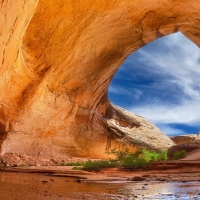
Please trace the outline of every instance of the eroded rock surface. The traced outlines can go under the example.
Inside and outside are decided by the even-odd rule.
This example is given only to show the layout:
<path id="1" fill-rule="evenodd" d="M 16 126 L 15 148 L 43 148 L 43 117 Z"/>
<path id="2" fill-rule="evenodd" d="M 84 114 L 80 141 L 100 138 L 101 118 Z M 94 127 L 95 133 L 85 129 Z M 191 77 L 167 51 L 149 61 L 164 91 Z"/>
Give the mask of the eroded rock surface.
<path id="1" fill-rule="evenodd" d="M 175 143 L 179 145 L 180 144 L 192 143 L 196 143 L 197 135 L 195 134 L 188 134 L 184 135 L 174 136 L 170 137 L 171 140 L 175 142 Z"/>
<path id="2" fill-rule="evenodd" d="M 112 0 L 108 1 L 102 0 L 95 1 L 87 0 L 74 1 L 52 0 L 20 0 L 16 1 L 8 0 L 0 0 L 0 7 L 0 86 L 1 90 L 0 97 L 0 136 L 1 154 L 12 152 L 20 154 L 26 154 L 34 156 L 62 157 L 67 156 L 84 156 L 101 157 L 106 156 L 105 151 L 113 147 L 126 145 L 130 148 L 136 149 L 138 145 L 143 147 L 157 149 L 166 149 L 174 144 L 171 140 L 150 123 L 140 117 L 134 116 L 110 104 L 107 95 L 108 87 L 112 78 L 119 66 L 123 63 L 127 56 L 146 44 L 160 37 L 179 31 L 198 45 L 200 45 L 200 17 L 199 13 L 200 5 L 200 0 L 175 0 L 150 1 L 142 0 L 135 1 L 129 0 Z"/>
<path id="3" fill-rule="evenodd" d="M 178 145 L 180 144 L 184 144 L 191 143 L 200 144 L 200 135 L 199 133 L 197 134 L 190 134 L 175 136 L 171 136 L 170 139 L 175 143 Z"/>
<path id="4" fill-rule="evenodd" d="M 157 127 L 148 121 L 144 118 L 135 114 L 129 112 L 119 107 L 112 104 L 107 108 L 106 115 L 108 117 L 107 124 L 107 132 L 112 136 L 114 140 L 120 144 L 125 144 L 129 146 L 132 146 L 138 149 L 145 149 L 143 148 L 160 151 L 158 150 L 163 150 L 169 147 L 173 144 L 171 140 L 168 139 L 164 133 L 160 131 Z M 116 147 L 114 145 L 111 149 Z"/>

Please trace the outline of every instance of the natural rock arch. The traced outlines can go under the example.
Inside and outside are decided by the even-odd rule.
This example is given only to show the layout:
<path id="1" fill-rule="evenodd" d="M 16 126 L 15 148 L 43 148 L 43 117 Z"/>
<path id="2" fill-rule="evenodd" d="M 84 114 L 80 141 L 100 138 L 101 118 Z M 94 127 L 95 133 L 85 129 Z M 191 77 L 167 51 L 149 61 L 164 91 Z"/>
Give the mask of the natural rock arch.
<path id="1" fill-rule="evenodd" d="M 124 144 L 132 148 L 140 146 L 157 149 L 166 148 L 174 144 L 171 140 L 145 119 L 129 113 L 109 103 L 107 96 L 107 90 L 113 75 L 127 56 L 144 45 L 162 36 L 179 31 L 195 43 L 200 46 L 200 31 L 199 0 L 179 0 L 175 1 L 169 0 L 156 1 L 136 0 L 100 0 L 96 1 L 84 0 L 75 1 L 69 0 L 36 0 L 19 0 L 15 2 L 11 0 L 1 0 L 0 5 L 1 14 L 0 35 L 0 61 L 1 65 L 0 72 L 0 85 L 1 89 L 0 102 L 1 155 L 7 152 L 24 153 L 36 156 L 39 155 L 55 157 L 60 157 L 68 155 L 102 157 L 106 149 Z"/>

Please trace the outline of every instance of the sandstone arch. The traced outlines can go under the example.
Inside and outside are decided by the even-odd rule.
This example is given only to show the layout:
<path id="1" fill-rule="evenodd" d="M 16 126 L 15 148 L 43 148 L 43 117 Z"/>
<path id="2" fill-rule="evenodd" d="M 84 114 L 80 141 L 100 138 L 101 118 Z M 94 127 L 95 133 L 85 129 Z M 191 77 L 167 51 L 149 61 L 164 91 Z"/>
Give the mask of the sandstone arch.
<path id="1" fill-rule="evenodd" d="M 94 156 L 99 157 L 103 156 L 105 149 L 111 145 L 119 143 L 135 144 L 156 149 L 170 147 L 173 143 L 166 136 L 150 123 L 144 119 L 126 112 L 110 103 L 107 98 L 107 90 L 110 82 L 115 72 L 128 55 L 144 45 L 162 36 L 180 31 L 196 44 L 200 46 L 200 31 L 199 0 L 179 0 L 175 1 L 169 0 L 158 1 L 152 0 L 148 1 L 142 0 L 101 0 L 95 1 L 85 0 L 73 1 L 53 0 L 49 1 L 45 0 L 19 0 L 15 3 L 11 0 L 0 0 L 0 7 L 1 11 L 0 40 L 1 44 L 0 49 L 0 85 L 1 89 L 0 102 L 0 127 L 3 127 L 1 141 L 1 154 L 8 152 L 24 153 L 32 155 L 41 155 L 55 157 L 60 157 L 68 155 L 83 156 Z"/>

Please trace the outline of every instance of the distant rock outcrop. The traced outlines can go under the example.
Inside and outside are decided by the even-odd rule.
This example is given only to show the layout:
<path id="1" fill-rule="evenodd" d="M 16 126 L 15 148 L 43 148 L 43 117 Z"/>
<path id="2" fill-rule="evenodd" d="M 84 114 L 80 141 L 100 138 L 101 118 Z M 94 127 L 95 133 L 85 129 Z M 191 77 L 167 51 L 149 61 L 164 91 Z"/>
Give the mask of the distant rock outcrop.
<path id="1" fill-rule="evenodd" d="M 149 149 L 158 150 L 156 151 L 167 149 L 173 145 L 173 142 L 162 132 L 154 125 L 148 121 L 144 118 L 135 114 L 129 112 L 119 107 L 112 104 L 111 103 L 106 112 L 106 116 L 108 117 L 107 124 L 108 124 L 107 131 L 110 135 L 112 135 L 115 142 L 112 147 L 112 141 L 111 144 L 111 149 L 116 147 L 116 141 L 117 142 L 122 145 L 126 145 L 135 147 L 138 149 L 145 149 L 143 148 Z"/>
<path id="2" fill-rule="evenodd" d="M 190 134 L 175 136 L 171 136 L 170 139 L 178 145 L 181 144 L 191 143 L 200 144 L 200 135 L 199 133 L 197 134 Z"/>
<path id="3" fill-rule="evenodd" d="M 139 147 L 158 149 L 166 149 L 174 144 L 170 139 L 144 118 L 131 114 L 111 104 L 108 99 L 107 93 L 110 82 L 116 71 L 128 56 L 139 48 L 160 37 L 179 31 L 198 45 L 200 44 L 199 36 L 200 18 L 199 11 L 200 0 L 180 1 L 181 0 L 172 1 L 166 0 L 149 2 L 145 0 L 136 1 L 130 0 L 117 1 L 113 0 L 106 1 L 102 0 L 95 1 L 87 0 L 72 1 L 54 0 L 49 1 L 45 0 L 8 0 L 0 2 L 0 89 L 0 140 L 1 154 L 9 153 L 26 154 L 33 156 L 61 157 L 72 156 L 81 156 L 102 157 L 106 156 L 105 151 L 113 147 L 125 146 L 135 149 Z"/>
<path id="4" fill-rule="evenodd" d="M 200 145 L 192 143 L 187 143 L 185 144 L 181 144 L 175 145 L 169 148 L 168 151 L 168 157 L 169 159 L 173 159 L 173 154 L 177 152 L 179 152 L 183 150 L 188 154 L 188 153 L 195 152 L 195 150 L 198 150 L 198 153 L 200 149 Z M 188 155 L 187 156 L 188 158 Z"/>
<path id="5" fill-rule="evenodd" d="M 197 139 L 197 135 L 193 134 L 185 134 L 187 135 L 172 136 L 169 138 L 178 145 L 180 144 L 191 143 L 195 143 L 196 139 Z"/>

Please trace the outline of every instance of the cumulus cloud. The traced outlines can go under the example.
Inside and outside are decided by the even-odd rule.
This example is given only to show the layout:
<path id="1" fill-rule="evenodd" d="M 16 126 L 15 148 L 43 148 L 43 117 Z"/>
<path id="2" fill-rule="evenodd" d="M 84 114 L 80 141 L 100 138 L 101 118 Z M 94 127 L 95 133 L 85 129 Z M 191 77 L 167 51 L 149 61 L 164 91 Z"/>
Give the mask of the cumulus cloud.
<path id="1" fill-rule="evenodd" d="M 140 107 L 133 107 L 130 111 L 137 113 L 153 122 L 155 124 L 171 124 L 175 123 L 180 124 L 185 124 L 196 125 L 200 124 L 200 107 L 199 102 L 191 101 L 184 101 L 181 105 L 177 105 L 171 106 L 159 104 L 158 105 L 153 104 L 149 105 L 148 104 Z"/>
<path id="2" fill-rule="evenodd" d="M 197 46 L 180 33 L 176 33 L 160 39 L 142 48 L 128 58 L 118 72 L 121 75 L 115 77 L 109 91 L 109 97 L 112 102 L 144 117 L 145 117 L 161 128 L 167 134 L 180 134 L 185 132 L 183 130 L 172 128 L 171 124 L 186 124 L 200 127 L 200 50 Z M 121 98 L 116 98 L 119 92 L 122 97 Z M 121 103 L 122 100 L 128 103 Z M 129 94 L 127 97 L 127 91 Z"/>

